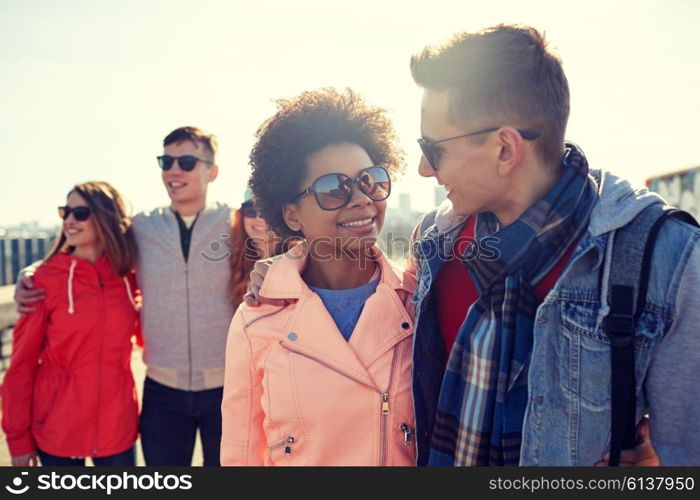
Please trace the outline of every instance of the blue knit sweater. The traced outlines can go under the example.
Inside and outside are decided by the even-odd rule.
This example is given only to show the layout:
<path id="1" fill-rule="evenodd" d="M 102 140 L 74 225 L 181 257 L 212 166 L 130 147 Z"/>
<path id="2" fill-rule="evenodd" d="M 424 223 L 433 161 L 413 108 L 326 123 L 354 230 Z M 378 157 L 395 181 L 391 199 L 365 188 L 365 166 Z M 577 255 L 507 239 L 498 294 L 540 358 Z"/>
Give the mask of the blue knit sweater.
<path id="1" fill-rule="evenodd" d="M 338 328 L 345 339 L 349 340 L 358 321 L 365 303 L 370 296 L 374 294 L 380 280 L 378 277 L 365 284 L 357 288 L 338 290 L 325 289 L 316 287 L 310 287 L 311 290 L 318 294 L 329 313 L 335 322 Z"/>

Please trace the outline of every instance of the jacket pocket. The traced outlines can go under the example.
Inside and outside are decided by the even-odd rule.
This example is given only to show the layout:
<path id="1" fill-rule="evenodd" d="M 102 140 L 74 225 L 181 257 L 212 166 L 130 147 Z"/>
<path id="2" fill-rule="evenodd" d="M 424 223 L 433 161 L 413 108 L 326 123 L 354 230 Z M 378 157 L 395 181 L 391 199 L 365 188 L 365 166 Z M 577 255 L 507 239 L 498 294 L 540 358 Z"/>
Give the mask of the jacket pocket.
<path id="1" fill-rule="evenodd" d="M 283 439 L 268 445 L 268 450 L 270 454 L 277 454 L 282 453 L 286 456 L 291 456 L 293 451 L 293 446 L 295 442 L 295 438 L 292 436 L 288 436 Z"/>
<path id="2" fill-rule="evenodd" d="M 416 465 L 416 459 L 417 461 L 416 452 L 415 425 L 404 422 L 399 426 L 399 430 L 401 433 L 402 445 L 402 454 L 405 454 L 409 459 L 412 465 Z"/>
<path id="3" fill-rule="evenodd" d="M 561 304 L 562 343 L 560 373 L 563 386 L 569 392 L 580 397 L 582 404 L 592 410 L 609 409 L 611 404 L 611 342 L 606 332 L 596 324 L 599 307 L 598 303 L 566 301 Z M 639 394 L 654 349 L 663 335 L 664 330 L 668 327 L 670 320 L 663 312 L 645 310 L 637 322 L 634 338 L 636 389 Z"/>
<path id="4" fill-rule="evenodd" d="M 47 374 L 38 379 L 34 403 L 34 421 L 37 426 L 43 427 L 52 410 L 63 387 L 65 378 L 62 374 L 57 376 L 53 374 Z"/>
<path id="5" fill-rule="evenodd" d="M 563 388 L 574 397 L 580 398 L 581 404 L 593 410 L 602 410 L 610 407 L 611 402 L 610 389 L 611 385 L 610 372 L 610 341 L 602 329 L 596 330 L 596 315 L 599 308 L 599 304 L 593 303 L 567 301 L 561 303 L 561 324 L 562 328 L 561 343 L 560 378 Z"/>

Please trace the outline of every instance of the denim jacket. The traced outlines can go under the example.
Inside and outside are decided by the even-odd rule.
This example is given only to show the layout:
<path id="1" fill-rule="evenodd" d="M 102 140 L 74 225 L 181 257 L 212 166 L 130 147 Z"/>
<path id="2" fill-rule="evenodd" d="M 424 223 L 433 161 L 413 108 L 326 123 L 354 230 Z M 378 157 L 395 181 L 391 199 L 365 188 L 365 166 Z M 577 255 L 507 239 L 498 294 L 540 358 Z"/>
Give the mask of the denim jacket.
<path id="1" fill-rule="evenodd" d="M 641 209 L 661 199 L 645 189 L 634 190 L 627 182 L 609 173 L 591 170 L 600 194 L 587 229 L 559 279 L 537 310 L 534 329 L 534 343 L 528 375 L 528 401 L 522 430 L 521 465 L 593 465 L 609 448 L 611 415 L 610 344 L 601 324 L 609 310 L 607 300 L 612 246 L 615 230 L 627 225 Z M 663 465 L 700 465 L 700 433 L 695 428 L 700 412 L 700 302 L 696 295 L 700 289 L 700 230 L 675 220 L 668 220 L 660 230 L 652 263 L 647 300 L 635 332 L 635 357 L 637 389 L 637 416 L 650 413 L 650 439 Z M 438 210 L 435 222 L 420 235 L 417 227 L 414 253 L 418 284 L 414 298 L 416 313 L 414 343 L 413 385 L 419 465 L 425 464 L 444 370 L 443 349 L 431 287 L 466 219 L 454 213 L 447 201 Z"/>

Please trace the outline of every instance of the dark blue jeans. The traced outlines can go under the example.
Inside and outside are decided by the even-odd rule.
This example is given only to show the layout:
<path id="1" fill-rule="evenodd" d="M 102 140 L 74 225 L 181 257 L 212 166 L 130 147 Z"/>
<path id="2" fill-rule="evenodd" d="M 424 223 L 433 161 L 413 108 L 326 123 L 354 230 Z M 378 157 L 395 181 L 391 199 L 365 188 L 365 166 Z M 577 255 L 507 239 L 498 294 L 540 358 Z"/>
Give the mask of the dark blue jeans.
<path id="1" fill-rule="evenodd" d="M 187 391 L 170 388 L 147 377 L 144 383 L 142 411 L 140 418 L 141 442 L 146 466 L 191 466 L 197 428 L 201 435 L 204 462 L 204 466 L 220 466 L 221 416 L 222 388 L 199 391 Z"/>
<path id="2" fill-rule="evenodd" d="M 134 446 L 121 453 L 109 456 L 96 458 L 95 456 L 91 458 L 95 466 L 107 466 L 132 467 L 136 465 L 135 452 Z M 85 458 L 79 458 L 59 457 L 37 449 L 37 453 L 43 466 L 85 466 Z"/>

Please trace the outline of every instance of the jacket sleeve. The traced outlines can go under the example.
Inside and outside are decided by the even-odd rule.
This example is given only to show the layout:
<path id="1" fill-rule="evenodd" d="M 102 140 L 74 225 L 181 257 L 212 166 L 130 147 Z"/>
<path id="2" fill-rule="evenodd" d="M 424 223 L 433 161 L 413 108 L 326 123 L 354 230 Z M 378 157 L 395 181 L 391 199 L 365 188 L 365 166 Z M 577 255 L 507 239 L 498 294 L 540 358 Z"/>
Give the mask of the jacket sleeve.
<path id="1" fill-rule="evenodd" d="M 650 410 L 650 437 L 653 445 L 660 457 L 662 465 L 668 466 L 685 465 L 700 465 L 700 433 L 697 429 L 697 420 L 700 413 L 700 323 L 700 302 L 698 298 L 700 287 L 700 249 L 698 233 L 694 233 L 688 244 L 692 249 L 686 268 L 680 279 L 676 301 L 675 320 L 654 354 L 645 383 L 645 390 Z"/>
<path id="2" fill-rule="evenodd" d="M 222 433 L 220 462 L 224 466 L 237 465 L 258 466 L 263 465 L 266 441 L 263 429 L 264 412 L 261 404 L 262 388 L 262 374 L 254 367 L 252 346 L 245 329 L 245 324 L 240 307 L 231 322 L 226 347 L 225 372 L 222 406 Z"/>
<path id="3" fill-rule="evenodd" d="M 35 379 L 38 367 L 38 362 L 44 343 L 48 321 L 48 315 L 46 307 L 46 300 L 36 303 L 37 310 L 19 319 L 14 328 L 10 366 L 6 373 L 2 386 L 2 428 L 5 434 L 11 456 L 23 455 L 35 451 L 36 446 L 31 433 L 33 396 Z"/>

